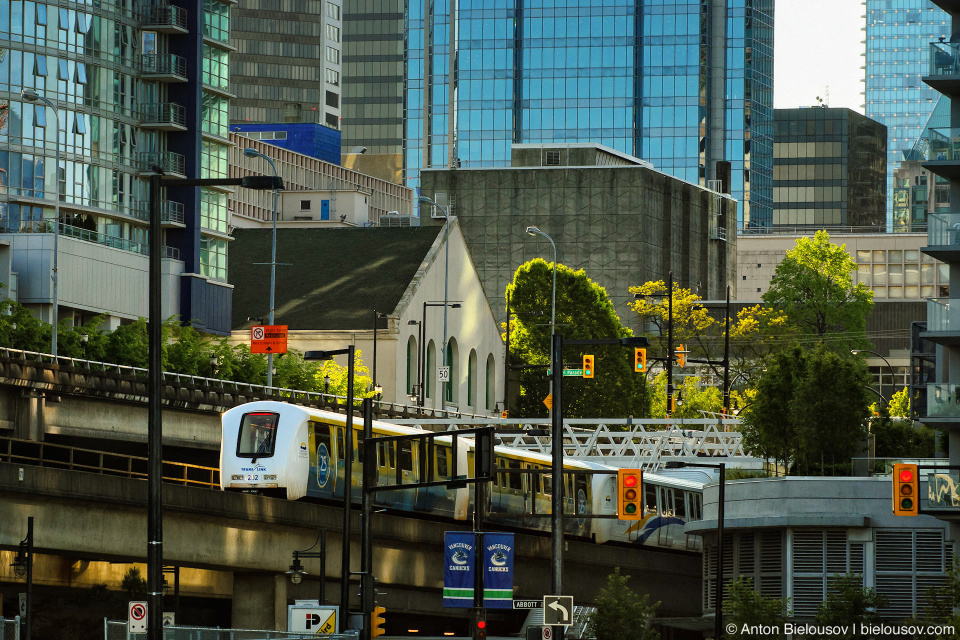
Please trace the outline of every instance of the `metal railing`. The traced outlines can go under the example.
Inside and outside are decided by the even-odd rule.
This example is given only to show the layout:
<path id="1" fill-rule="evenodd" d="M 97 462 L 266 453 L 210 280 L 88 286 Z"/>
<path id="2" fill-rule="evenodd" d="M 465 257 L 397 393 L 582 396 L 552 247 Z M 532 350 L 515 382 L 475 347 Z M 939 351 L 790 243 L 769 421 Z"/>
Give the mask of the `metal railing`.
<path id="1" fill-rule="evenodd" d="M 174 626 L 163 628 L 163 640 L 306 640 L 311 639 L 318 640 L 357 640 L 358 632 L 339 634 L 314 634 L 267 630 L 227 629 L 199 627 Z M 143 633 L 127 633 L 127 623 L 120 621 L 112 621 L 104 619 L 104 640 L 146 640 L 147 634 Z"/>
<path id="2" fill-rule="evenodd" d="M 64 445 L 0 436 L 0 462 L 14 463 L 131 478 L 147 479 L 149 471 L 149 458 L 124 454 L 93 450 Z M 219 469 L 186 463 L 163 461 L 162 479 L 168 483 L 209 488 L 220 488 Z"/>
<path id="3" fill-rule="evenodd" d="M 946 42 L 934 42 L 930 43 L 929 56 L 929 65 L 928 74 L 932 76 L 953 75 L 960 75 L 960 55 L 958 55 L 957 44 Z"/>
<path id="4" fill-rule="evenodd" d="M 927 245 L 932 246 L 958 245 L 954 248 L 960 249 L 960 213 L 937 213 L 928 215 L 927 238 Z"/>
<path id="5" fill-rule="evenodd" d="M 182 105 L 175 103 L 147 103 L 141 105 L 138 113 L 141 126 L 145 126 L 149 124 L 171 125 L 185 127 L 186 125 L 185 109 Z"/>
<path id="6" fill-rule="evenodd" d="M 141 152 L 139 155 L 139 169 L 144 172 L 149 171 L 153 171 L 153 166 L 158 166 L 166 173 L 185 174 L 185 156 L 181 154 L 169 151 L 158 151 L 156 152 Z"/>
<path id="7" fill-rule="evenodd" d="M 179 7 L 168 5 L 146 7 L 141 14 L 141 26 L 146 27 L 172 27 L 180 29 L 187 30 L 187 11 Z"/>
<path id="8" fill-rule="evenodd" d="M 186 59 L 181 56 L 173 54 L 141 54 L 141 73 L 145 75 L 164 75 L 173 76 L 187 80 L 187 71 Z"/>
<path id="9" fill-rule="evenodd" d="M 935 383 L 927 385 L 927 411 L 926 418 L 960 418 L 960 385 L 954 384 Z"/>
<path id="10" fill-rule="evenodd" d="M 168 223 L 183 224 L 185 207 L 183 203 L 164 199 L 161 203 L 161 222 Z M 138 207 L 133 215 L 140 220 L 146 221 L 150 220 L 150 202 L 140 202 Z"/>
<path id="11" fill-rule="evenodd" d="M 927 332 L 947 332 L 960 330 L 960 300 L 953 304 L 954 313 L 951 313 L 951 304 L 954 299 L 950 298 L 929 298 L 927 301 Z"/>
<path id="12" fill-rule="evenodd" d="M 19 615 L 13 618 L 6 618 L 0 617 L 0 640 L 19 640 L 20 636 L 21 623 Z"/>
<path id="13" fill-rule="evenodd" d="M 345 396 L 279 387 L 268 387 L 263 385 L 171 372 L 163 372 L 164 382 L 172 386 L 187 387 L 199 387 L 241 393 L 251 396 L 268 397 L 293 403 L 319 404 L 334 411 L 340 411 L 346 402 Z M 36 362 L 47 367 L 82 369 L 86 372 L 96 372 L 147 381 L 149 371 L 145 368 L 60 356 L 5 347 L 0 347 L 0 359 Z M 493 420 L 490 416 L 414 406 L 374 400 L 375 410 L 391 414 L 426 415 L 432 418 L 449 419 L 453 418 L 486 421 Z M 357 408 L 360 401 L 358 397 Z"/>
<path id="14" fill-rule="evenodd" d="M 831 234 L 851 234 L 886 233 L 885 223 L 878 226 L 853 226 L 835 225 L 831 226 L 819 225 L 780 225 L 765 227 L 743 227 L 738 229 L 738 235 L 750 236 L 755 235 L 773 236 L 780 235 L 814 235 L 817 231 L 824 230 Z M 911 226 L 913 232 L 921 233 L 926 231 L 926 225 L 915 225 Z"/>
<path id="15" fill-rule="evenodd" d="M 149 255 L 149 244 L 141 243 L 66 224 L 61 222 L 60 227 L 61 236 L 144 255 Z M 13 233 L 53 233 L 53 220 L 40 220 L 38 221 L 23 221 L 15 228 L 7 226 L 0 227 L 0 232 Z M 164 246 L 164 257 L 178 259 L 180 254 L 179 249 L 172 247 Z M 138 214 L 133 217 L 140 217 Z"/>

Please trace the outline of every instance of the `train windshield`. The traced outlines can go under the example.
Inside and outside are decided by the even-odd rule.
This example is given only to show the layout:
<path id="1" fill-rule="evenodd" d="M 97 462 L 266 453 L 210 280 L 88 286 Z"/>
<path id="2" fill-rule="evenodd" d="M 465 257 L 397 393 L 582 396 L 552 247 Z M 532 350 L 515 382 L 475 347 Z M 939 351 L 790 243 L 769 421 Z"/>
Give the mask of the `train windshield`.
<path id="1" fill-rule="evenodd" d="M 246 413 L 242 418 L 239 434 L 237 456 L 254 457 L 268 457 L 273 455 L 276 441 L 276 432 L 280 414 L 269 412 Z"/>

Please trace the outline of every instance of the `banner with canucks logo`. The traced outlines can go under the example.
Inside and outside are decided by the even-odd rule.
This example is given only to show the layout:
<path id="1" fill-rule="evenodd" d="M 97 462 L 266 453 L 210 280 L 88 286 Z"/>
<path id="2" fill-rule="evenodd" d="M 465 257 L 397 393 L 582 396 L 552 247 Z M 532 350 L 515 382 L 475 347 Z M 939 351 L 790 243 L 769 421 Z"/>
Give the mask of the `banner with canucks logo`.
<path id="1" fill-rule="evenodd" d="M 445 532 L 444 572 L 443 607 L 459 607 L 472 608 L 474 603 L 474 575 L 476 554 L 475 549 L 475 534 L 471 532 Z"/>
<path id="2" fill-rule="evenodd" d="M 482 538 L 483 542 L 483 548 L 482 552 L 484 572 L 484 608 L 513 608 L 513 602 L 514 533 L 484 533 Z"/>

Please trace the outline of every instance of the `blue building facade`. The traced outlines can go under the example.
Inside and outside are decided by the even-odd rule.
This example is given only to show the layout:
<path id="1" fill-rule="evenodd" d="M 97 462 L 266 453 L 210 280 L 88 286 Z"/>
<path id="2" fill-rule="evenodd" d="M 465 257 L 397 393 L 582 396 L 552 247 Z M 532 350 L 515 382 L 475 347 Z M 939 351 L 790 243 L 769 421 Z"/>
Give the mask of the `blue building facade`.
<path id="1" fill-rule="evenodd" d="M 434 3 L 434 15 L 424 19 L 422 2 L 409 4 L 405 150 L 405 170 L 414 183 L 422 166 L 509 166 L 511 143 L 596 142 L 651 162 L 660 170 L 698 185 L 716 179 L 740 201 L 740 227 L 765 227 L 772 224 L 773 44 L 773 0 L 737 0 L 460 0 L 455 28 L 451 34 L 449 2 Z M 451 40 L 455 43 L 457 85 L 449 91 Z"/>
<path id="2" fill-rule="evenodd" d="M 261 140 L 282 148 L 306 155 L 337 165 L 341 164 L 341 132 L 337 129 L 317 124 L 303 123 L 254 124 L 250 123 L 231 123 L 232 131 L 240 132 L 252 138 Z"/>
<path id="3" fill-rule="evenodd" d="M 84 254 L 85 264 L 108 264 L 117 271 L 89 269 L 123 283 L 126 270 L 135 269 L 148 250 L 148 178 L 156 165 L 172 176 L 211 178 L 227 177 L 229 74 L 230 0 L 178 0 L 146 4 L 128 0 L 106 3 L 0 2 L 0 231 L 12 235 L 16 262 L 17 245 L 30 243 L 25 232 L 51 234 L 56 223 L 60 236 L 85 243 L 70 255 Z M 231 289 L 227 282 L 228 189 L 192 188 L 165 189 L 162 198 L 165 254 L 171 312 L 201 330 L 224 335 L 230 331 Z M 99 294 L 108 282 L 71 284 L 61 262 L 59 320 L 70 324 L 83 321 L 92 314 L 106 314 L 117 322 L 136 318 L 147 293 L 133 290 L 122 310 Z M 39 281 L 23 288 L 40 292 L 27 300 L 47 322 L 51 306 L 41 274 L 23 274 Z M 53 108 L 20 97 L 28 88 L 52 102 Z M 60 216 L 56 221 L 54 202 L 59 178 Z M 58 137 L 61 157 L 56 158 Z"/>
<path id="4" fill-rule="evenodd" d="M 892 217 L 894 198 L 894 174 L 905 154 L 913 149 L 921 135 L 940 95 L 920 79 L 928 73 L 930 43 L 950 36 L 949 16 L 929 0 L 866 0 L 865 111 L 865 115 L 886 125 L 888 130 L 887 159 L 887 230 L 898 227 Z"/>

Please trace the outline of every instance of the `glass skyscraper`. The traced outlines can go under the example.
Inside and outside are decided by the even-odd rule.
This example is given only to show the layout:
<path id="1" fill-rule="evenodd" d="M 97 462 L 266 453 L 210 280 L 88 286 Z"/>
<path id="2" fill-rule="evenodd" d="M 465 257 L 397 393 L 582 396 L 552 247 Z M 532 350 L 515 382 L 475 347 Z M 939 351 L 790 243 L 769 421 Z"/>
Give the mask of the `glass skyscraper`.
<path id="1" fill-rule="evenodd" d="M 894 174 L 905 152 L 914 148 L 940 95 L 920 79 L 927 74 L 929 63 L 929 45 L 941 36 L 950 37 L 948 15 L 928 0 L 866 0 L 865 116 L 885 124 L 888 130 L 887 161 L 887 230 L 894 228 L 892 217 Z"/>
<path id="2" fill-rule="evenodd" d="M 765 227 L 772 224 L 772 88 L 773 0 L 459 0 L 457 27 L 451 31 L 449 0 L 437 0 L 425 22 L 422 3 L 409 3 L 405 108 L 404 165 L 412 186 L 422 166 L 508 166 L 511 143 L 596 142 L 652 162 L 659 170 L 696 184 L 718 179 L 741 202 L 740 221 L 742 227 Z M 455 92 L 449 86 L 451 59 L 455 60 Z M 455 105 L 451 127 L 449 107 Z M 451 57 L 451 41 L 457 45 Z"/>

